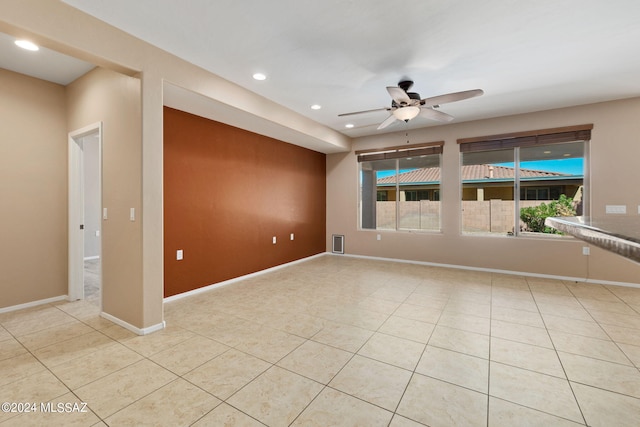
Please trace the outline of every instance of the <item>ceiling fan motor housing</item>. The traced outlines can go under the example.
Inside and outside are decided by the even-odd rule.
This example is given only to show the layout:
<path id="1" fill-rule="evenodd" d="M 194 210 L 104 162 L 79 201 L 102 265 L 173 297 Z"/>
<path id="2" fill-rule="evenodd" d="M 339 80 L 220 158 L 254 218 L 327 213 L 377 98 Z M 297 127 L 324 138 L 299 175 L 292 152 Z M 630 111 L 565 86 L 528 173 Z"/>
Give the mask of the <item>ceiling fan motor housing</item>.
<path id="1" fill-rule="evenodd" d="M 392 108 L 400 108 L 409 105 L 419 105 L 421 99 L 419 94 L 414 92 L 406 92 L 409 98 L 412 100 L 419 101 L 417 102 L 413 102 L 405 104 L 406 103 L 399 104 L 394 100 L 392 100 L 392 105 L 391 103 Z"/>
<path id="2" fill-rule="evenodd" d="M 398 86 L 406 92 L 413 86 L 414 82 L 410 80 L 403 80 L 398 83 Z"/>

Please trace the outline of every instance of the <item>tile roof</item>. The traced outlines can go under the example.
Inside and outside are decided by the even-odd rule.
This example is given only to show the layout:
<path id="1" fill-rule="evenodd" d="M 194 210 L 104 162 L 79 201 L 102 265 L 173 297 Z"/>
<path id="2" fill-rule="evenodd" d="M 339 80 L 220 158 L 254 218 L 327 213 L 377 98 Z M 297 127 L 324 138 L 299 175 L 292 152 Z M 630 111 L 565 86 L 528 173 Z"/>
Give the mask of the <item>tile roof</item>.
<path id="1" fill-rule="evenodd" d="M 474 180 L 497 179 L 513 179 L 515 171 L 514 168 L 484 164 L 478 165 L 466 165 L 462 166 L 462 181 Z M 398 174 L 399 183 L 415 183 L 436 182 L 440 180 L 440 168 L 425 168 L 417 169 Z M 520 169 L 521 177 L 565 177 L 572 176 L 566 174 L 536 170 Z M 377 180 L 378 185 L 383 184 L 395 184 L 395 175 L 389 177 L 381 178 Z"/>

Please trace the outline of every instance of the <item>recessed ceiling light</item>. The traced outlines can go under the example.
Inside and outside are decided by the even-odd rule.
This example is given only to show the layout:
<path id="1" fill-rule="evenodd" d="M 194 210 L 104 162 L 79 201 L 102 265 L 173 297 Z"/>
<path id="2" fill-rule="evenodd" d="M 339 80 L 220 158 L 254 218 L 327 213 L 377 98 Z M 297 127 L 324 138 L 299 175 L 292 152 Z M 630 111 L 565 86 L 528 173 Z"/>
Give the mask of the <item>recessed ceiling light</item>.
<path id="1" fill-rule="evenodd" d="M 547 154 L 551 154 L 551 151 L 545 151 L 542 153 Z"/>
<path id="2" fill-rule="evenodd" d="M 350 123 L 349 123 L 345 125 L 345 127 L 350 129 L 353 128 L 354 128 L 354 124 Z"/>
<path id="3" fill-rule="evenodd" d="M 562 156 L 566 157 L 570 157 L 572 155 L 568 153 L 566 153 Z"/>
<path id="4" fill-rule="evenodd" d="M 27 40 L 16 40 L 14 43 L 18 46 L 26 50 L 34 51 L 38 51 L 39 47 L 35 44 L 34 43 Z"/>
<path id="5" fill-rule="evenodd" d="M 316 104 L 312 105 L 311 104 L 311 109 L 316 110 L 318 110 L 322 108 L 320 105 Z"/>
<path id="6" fill-rule="evenodd" d="M 262 73 L 256 73 L 252 75 L 255 80 L 262 81 L 266 79 L 266 75 Z"/>

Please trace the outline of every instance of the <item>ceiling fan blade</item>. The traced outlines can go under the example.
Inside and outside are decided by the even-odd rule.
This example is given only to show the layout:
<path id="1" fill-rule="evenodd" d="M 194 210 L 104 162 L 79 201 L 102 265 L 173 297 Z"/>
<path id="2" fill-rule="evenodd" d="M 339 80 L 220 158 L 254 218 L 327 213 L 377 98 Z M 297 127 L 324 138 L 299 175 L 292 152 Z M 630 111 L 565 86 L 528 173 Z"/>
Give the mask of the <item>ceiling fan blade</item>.
<path id="1" fill-rule="evenodd" d="M 386 87 L 387 90 L 391 97 L 396 103 L 400 105 L 404 105 L 409 104 L 411 100 L 407 93 L 403 89 L 399 87 Z"/>
<path id="2" fill-rule="evenodd" d="M 429 108 L 421 108 L 420 115 L 423 117 L 434 120 L 442 122 L 448 122 L 454 119 L 454 117 L 446 113 Z"/>
<path id="3" fill-rule="evenodd" d="M 383 121 L 378 127 L 377 130 L 380 130 L 385 128 L 397 120 L 395 116 L 392 113 L 388 118 Z"/>
<path id="4" fill-rule="evenodd" d="M 482 95 L 484 92 L 480 89 L 473 89 L 475 90 L 470 90 L 446 94 L 428 98 L 421 100 L 420 104 L 423 106 L 429 107 L 463 100 Z"/>
<path id="5" fill-rule="evenodd" d="M 388 111 L 391 109 L 387 107 L 383 107 L 385 108 L 380 108 L 376 109 L 366 110 L 354 112 L 346 113 L 339 114 L 338 117 L 348 116 L 366 113 L 381 111 Z"/>

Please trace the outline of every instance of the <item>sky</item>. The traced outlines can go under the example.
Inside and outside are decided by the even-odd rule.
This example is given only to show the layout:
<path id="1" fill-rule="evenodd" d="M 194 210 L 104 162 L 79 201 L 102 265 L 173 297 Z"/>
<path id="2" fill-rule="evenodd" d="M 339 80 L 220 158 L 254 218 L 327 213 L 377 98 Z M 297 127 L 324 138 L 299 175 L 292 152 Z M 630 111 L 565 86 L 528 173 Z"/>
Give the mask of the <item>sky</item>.
<path id="1" fill-rule="evenodd" d="M 575 175 L 584 175 L 583 158 L 568 158 L 566 159 L 561 159 L 537 161 L 526 161 L 520 162 L 520 168 L 523 169 L 536 170 L 561 173 Z M 513 167 L 515 163 L 511 162 L 512 163 L 500 163 L 495 165 L 501 166 Z"/>
<path id="2" fill-rule="evenodd" d="M 561 159 L 538 161 L 525 161 L 520 163 L 521 169 L 537 170 L 550 172 L 554 172 L 573 175 L 584 175 L 584 158 L 569 158 L 567 159 Z M 377 171 L 377 177 L 378 179 L 394 175 L 396 171 L 390 170 L 386 170 L 384 171 Z M 508 163 L 496 163 L 495 166 L 514 167 L 514 162 Z M 412 169 L 407 169 L 405 170 L 400 170 L 401 173 L 410 171 Z"/>

